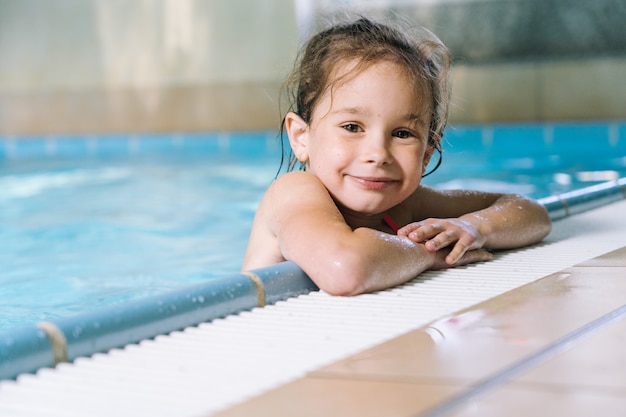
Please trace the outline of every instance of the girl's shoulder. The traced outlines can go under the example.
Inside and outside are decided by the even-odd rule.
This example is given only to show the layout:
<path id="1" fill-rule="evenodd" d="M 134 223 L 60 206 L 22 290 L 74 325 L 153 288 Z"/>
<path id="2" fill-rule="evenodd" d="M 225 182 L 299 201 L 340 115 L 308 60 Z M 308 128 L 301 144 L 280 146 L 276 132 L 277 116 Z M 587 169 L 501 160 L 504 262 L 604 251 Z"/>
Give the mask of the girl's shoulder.
<path id="1" fill-rule="evenodd" d="M 328 191 L 322 182 L 313 174 L 301 171 L 294 171 L 282 175 L 275 180 L 268 190 L 264 199 L 269 200 L 274 210 L 283 211 L 283 210 L 290 211 L 296 208 L 301 209 L 309 207 L 316 207 L 332 205 L 334 207 L 335 205 Z"/>
<path id="2" fill-rule="evenodd" d="M 272 185 L 277 185 L 282 186 L 285 184 L 289 184 L 292 182 L 307 181 L 311 181 L 318 180 L 316 176 L 308 172 L 302 171 L 292 171 L 285 173 L 276 178 Z"/>
<path id="3" fill-rule="evenodd" d="M 278 194 L 285 194 L 288 196 L 299 195 L 309 193 L 315 191 L 327 193 L 327 191 L 322 182 L 314 175 L 310 173 L 302 171 L 293 171 L 280 175 L 271 185 L 268 191 L 269 193 Z"/>

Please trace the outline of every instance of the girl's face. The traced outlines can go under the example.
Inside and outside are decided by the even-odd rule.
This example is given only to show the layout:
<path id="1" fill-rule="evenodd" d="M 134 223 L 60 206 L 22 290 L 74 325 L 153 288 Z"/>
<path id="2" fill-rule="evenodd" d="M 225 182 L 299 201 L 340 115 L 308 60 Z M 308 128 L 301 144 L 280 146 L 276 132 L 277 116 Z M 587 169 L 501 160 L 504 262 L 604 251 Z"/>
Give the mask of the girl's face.
<path id="1" fill-rule="evenodd" d="M 430 99 L 427 93 L 422 99 L 417 99 L 404 71 L 395 63 L 383 62 L 372 65 L 324 95 L 314 109 L 310 125 L 306 125 L 298 116 L 292 114 L 287 116 L 287 128 L 294 153 L 301 162 L 306 162 L 307 171 L 313 173 L 322 181 L 344 214 L 352 216 L 367 216 L 381 213 L 401 203 L 417 189 L 432 150 L 427 147 L 428 130 L 431 113 L 427 107 Z M 345 66 L 336 76 L 342 75 L 352 67 Z"/>

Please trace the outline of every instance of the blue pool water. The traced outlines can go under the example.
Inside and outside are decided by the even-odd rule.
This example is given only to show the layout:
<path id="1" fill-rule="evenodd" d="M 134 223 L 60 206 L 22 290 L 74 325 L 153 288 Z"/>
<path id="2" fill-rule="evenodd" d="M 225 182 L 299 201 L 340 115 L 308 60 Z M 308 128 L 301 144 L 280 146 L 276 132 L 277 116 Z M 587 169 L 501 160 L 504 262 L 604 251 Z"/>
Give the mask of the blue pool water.
<path id="1" fill-rule="evenodd" d="M 2 308 L 0 331 L 66 316 L 159 293 L 239 271 L 256 205 L 276 173 L 281 153 L 273 133 L 251 134 L 131 136 L 3 139 L 0 145 L 0 301 Z M 441 188 L 465 188 L 520 193 L 539 198 L 626 175 L 626 131 L 624 123 L 580 125 L 458 127 L 447 130 L 443 163 L 439 170 L 424 180 L 426 184 Z"/>
<path id="2" fill-rule="evenodd" d="M 445 135 L 443 164 L 435 173 L 425 179 L 425 183 L 441 188 L 477 189 L 502 192 L 516 192 L 535 198 L 544 197 L 623 177 L 626 172 L 626 124 L 593 123 L 585 124 L 487 126 L 448 128 Z"/>
<path id="3" fill-rule="evenodd" d="M 265 146 L 265 136 L 224 139 L 217 137 L 194 137 L 169 148 L 167 139 L 162 148 L 137 150 L 114 137 L 98 140 L 100 149 L 82 154 L 57 156 L 35 155 L 9 155 L 0 164 L 0 302 L 2 306 L 0 330 L 76 313 L 166 291 L 238 271 L 244 253 L 250 226 L 258 201 L 276 173 L 278 153 L 275 146 Z M 27 145 L 37 146 L 34 140 Z"/>

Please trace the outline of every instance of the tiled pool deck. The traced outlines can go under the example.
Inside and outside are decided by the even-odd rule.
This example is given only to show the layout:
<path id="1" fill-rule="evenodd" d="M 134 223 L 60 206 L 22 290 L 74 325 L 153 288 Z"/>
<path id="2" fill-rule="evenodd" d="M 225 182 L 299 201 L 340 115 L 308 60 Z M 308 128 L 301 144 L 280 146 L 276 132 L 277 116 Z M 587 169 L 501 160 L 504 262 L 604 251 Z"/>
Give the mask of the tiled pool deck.
<path id="1" fill-rule="evenodd" d="M 248 416 L 484 416 L 623 416 L 626 409 L 626 247 L 563 270 L 383 343 L 311 372 L 304 377 L 217 414 L 221 417 Z"/>

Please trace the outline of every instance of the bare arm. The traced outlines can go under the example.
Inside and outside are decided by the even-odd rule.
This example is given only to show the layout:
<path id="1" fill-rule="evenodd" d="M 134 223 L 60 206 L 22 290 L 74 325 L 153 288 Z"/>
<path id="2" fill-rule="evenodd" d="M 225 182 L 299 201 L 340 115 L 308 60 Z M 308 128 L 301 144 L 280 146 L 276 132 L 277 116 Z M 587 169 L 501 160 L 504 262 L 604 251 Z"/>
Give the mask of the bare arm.
<path id="1" fill-rule="evenodd" d="M 519 195 L 514 195 L 465 191 L 450 191 L 438 192 L 427 188 L 425 192 L 430 198 L 422 199 L 427 202 L 424 212 L 433 215 L 432 207 L 438 207 L 438 211 L 444 215 L 437 218 L 432 217 L 425 220 L 407 225 L 399 231 L 399 235 L 406 236 L 417 242 L 423 242 L 428 250 L 438 250 L 449 245 L 453 247 L 446 260 L 447 264 L 454 264 L 466 251 L 479 248 L 504 249 L 519 247 L 538 242 L 551 231 L 551 221 L 545 208 L 533 200 Z"/>
<path id="2" fill-rule="evenodd" d="M 487 208 L 466 214 L 459 218 L 474 224 L 481 233 L 486 236 L 485 247 L 492 249 L 506 249 L 524 246 L 541 241 L 551 230 L 551 222 L 547 210 L 534 200 L 518 195 L 503 195 Z"/>
<path id="3" fill-rule="evenodd" d="M 387 288 L 408 281 L 428 268 L 445 266 L 443 259 L 447 251 L 439 252 L 428 251 L 423 244 L 415 242 L 405 237 L 396 236 L 364 227 L 353 230 L 346 223 L 323 184 L 313 175 L 301 172 L 294 172 L 282 176 L 271 187 L 262 203 L 263 213 L 259 213 L 253 228 L 264 228 L 263 223 L 276 239 L 283 257 L 298 264 L 322 290 L 335 295 L 350 295 Z M 473 251 L 466 254 L 457 264 L 489 259 L 489 254 L 482 251 Z M 249 256 L 250 262 L 244 262 L 244 269 L 262 266 L 260 258 L 255 261 Z M 262 245 L 258 244 L 257 248 L 261 250 Z"/>

